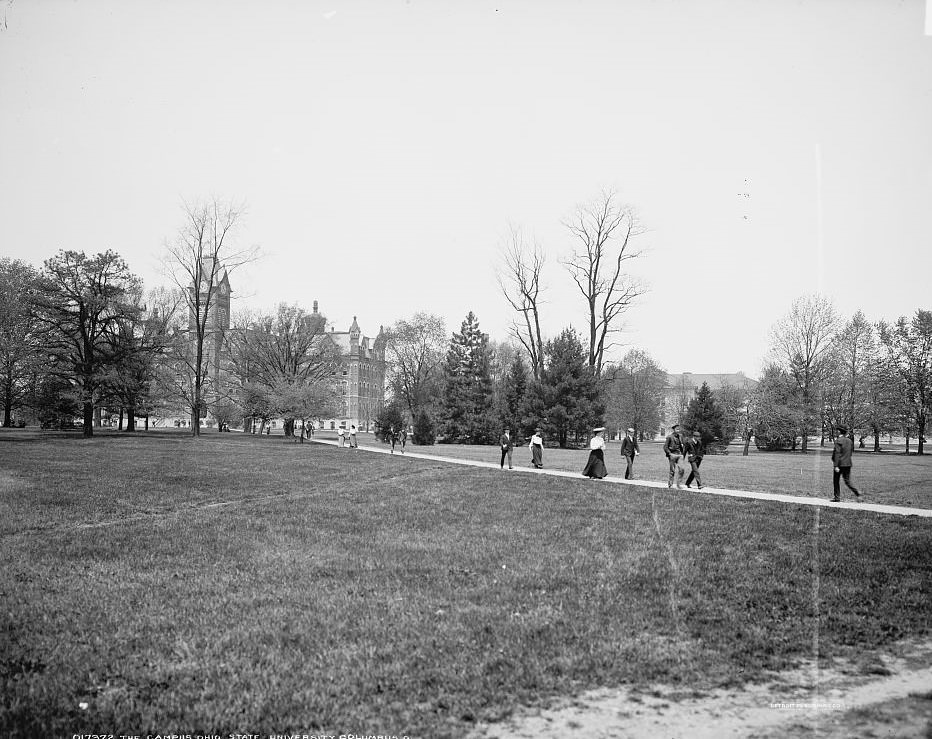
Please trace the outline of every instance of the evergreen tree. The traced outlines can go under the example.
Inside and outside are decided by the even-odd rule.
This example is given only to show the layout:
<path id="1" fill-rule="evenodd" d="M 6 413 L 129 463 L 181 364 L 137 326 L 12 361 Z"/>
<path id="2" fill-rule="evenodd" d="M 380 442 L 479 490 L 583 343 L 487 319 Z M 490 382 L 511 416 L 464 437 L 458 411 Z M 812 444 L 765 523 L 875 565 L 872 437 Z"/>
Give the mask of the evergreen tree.
<path id="1" fill-rule="evenodd" d="M 514 433 L 523 432 L 528 424 L 524 421 L 523 412 L 525 397 L 528 391 L 528 371 L 521 354 L 517 352 L 508 367 L 506 374 L 502 378 L 498 394 L 499 400 L 498 415 L 502 428 L 508 428 Z"/>
<path id="2" fill-rule="evenodd" d="M 548 436 L 557 440 L 561 448 L 566 447 L 570 433 L 587 438 L 592 427 L 602 422 L 605 409 L 601 396 L 599 380 L 592 372 L 588 364 L 588 357 L 574 329 L 567 328 L 557 338 L 547 342 L 545 349 L 545 366 L 538 381 L 534 383 L 528 395 L 524 413 L 531 425 L 540 424 Z"/>
<path id="3" fill-rule="evenodd" d="M 492 408 L 492 384 L 490 376 L 490 355 L 488 337 L 480 331 L 478 320 L 470 310 L 462 324 L 460 333 L 453 333 L 444 366 L 444 390 L 440 432 L 446 442 L 480 444 L 491 443 L 495 437 L 495 420 Z"/>
<path id="4" fill-rule="evenodd" d="M 722 447 L 727 446 L 729 439 L 726 435 L 724 411 L 716 400 L 712 391 L 705 381 L 689 402 L 683 422 L 689 433 L 696 431 L 700 432 L 702 442 L 707 447 Z"/>
<path id="5" fill-rule="evenodd" d="M 435 442 L 435 430 L 433 420 L 429 412 L 425 409 L 421 409 L 417 414 L 414 421 L 413 438 L 413 443 L 419 445 L 433 445 Z"/>
<path id="6" fill-rule="evenodd" d="M 378 439 L 384 442 L 390 442 L 392 430 L 397 435 L 405 424 L 404 412 L 405 410 L 404 402 L 399 399 L 395 399 L 383 408 L 375 422 L 375 434 Z"/>

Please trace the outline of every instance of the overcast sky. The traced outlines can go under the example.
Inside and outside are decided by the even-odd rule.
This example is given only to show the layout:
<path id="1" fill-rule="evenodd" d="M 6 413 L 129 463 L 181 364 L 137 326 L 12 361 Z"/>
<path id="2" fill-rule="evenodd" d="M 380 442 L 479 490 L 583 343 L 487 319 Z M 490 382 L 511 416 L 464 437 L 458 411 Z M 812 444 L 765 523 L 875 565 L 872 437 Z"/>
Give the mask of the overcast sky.
<path id="1" fill-rule="evenodd" d="M 586 326 L 582 302 L 561 262 L 574 244 L 562 221 L 607 188 L 639 212 L 645 255 L 631 266 L 651 289 L 628 315 L 621 343 L 646 349 L 670 371 L 758 373 L 771 327 L 803 293 L 823 291 L 845 315 L 861 308 L 872 321 L 932 308 L 930 220 L 932 209 L 932 41 L 922 0 L 609 1 L 416 0 L 198 1 L 2 0 L 0 15 L 0 253 L 39 264 L 59 249 L 118 250 L 148 285 L 167 284 L 158 267 L 164 244 L 182 225 L 181 201 L 215 197 L 247 203 L 238 241 L 261 246 L 266 257 L 231 278 L 241 306 L 269 310 L 280 301 L 319 306 L 341 331 L 357 316 L 365 334 L 424 309 L 444 316 L 452 332 L 470 309 L 494 339 L 505 339 L 512 318 L 494 280 L 498 256 L 512 226 L 521 227 L 547 250 L 545 332 Z"/>

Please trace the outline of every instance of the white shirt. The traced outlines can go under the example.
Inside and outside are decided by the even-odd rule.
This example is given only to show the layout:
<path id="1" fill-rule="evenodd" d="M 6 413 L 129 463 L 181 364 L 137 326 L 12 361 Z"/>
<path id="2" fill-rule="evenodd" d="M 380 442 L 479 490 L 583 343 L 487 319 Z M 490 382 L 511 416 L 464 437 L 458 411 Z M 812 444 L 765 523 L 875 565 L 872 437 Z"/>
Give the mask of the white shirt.
<path id="1" fill-rule="evenodd" d="M 604 450 L 605 446 L 605 441 L 601 434 L 596 434 L 590 441 L 589 445 L 591 450 L 602 449 Z"/>
<path id="2" fill-rule="evenodd" d="M 529 447 L 530 448 L 536 445 L 542 447 L 543 441 L 542 443 L 542 438 L 539 434 L 535 433 L 531 438 L 530 442 Z"/>

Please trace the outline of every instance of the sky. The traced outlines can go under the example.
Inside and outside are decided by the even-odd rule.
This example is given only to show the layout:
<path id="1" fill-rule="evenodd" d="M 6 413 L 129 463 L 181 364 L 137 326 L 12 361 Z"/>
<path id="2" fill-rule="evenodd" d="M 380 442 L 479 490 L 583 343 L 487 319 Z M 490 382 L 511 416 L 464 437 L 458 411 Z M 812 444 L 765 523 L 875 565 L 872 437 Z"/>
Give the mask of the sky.
<path id="1" fill-rule="evenodd" d="M 802 294 L 822 292 L 845 317 L 860 309 L 873 321 L 932 309 L 932 23 L 923 0 L 717 0 L 573 1 L 322 0 L 286 1 L 1 0 L 0 5 L 0 254 L 40 264 L 59 250 L 118 251 L 148 286 L 168 285 L 161 258 L 183 223 L 183 204 L 214 198 L 243 205 L 236 243 L 260 247 L 263 257 L 230 276 L 238 308 L 269 311 L 281 302 L 318 305 L 339 331 L 356 317 L 366 336 L 418 311 L 437 313 L 455 332 L 470 309 L 493 340 L 506 340 L 513 317 L 498 288 L 495 274 L 511 229 L 520 228 L 545 250 L 543 327 L 546 334 L 587 326 L 582 298 L 562 264 L 575 245 L 564 221 L 608 189 L 633 208 L 644 232 L 634 243 L 644 254 L 628 264 L 649 290 L 628 313 L 610 359 L 634 347 L 645 349 L 670 372 L 758 374 L 770 343 L 769 330 Z"/>

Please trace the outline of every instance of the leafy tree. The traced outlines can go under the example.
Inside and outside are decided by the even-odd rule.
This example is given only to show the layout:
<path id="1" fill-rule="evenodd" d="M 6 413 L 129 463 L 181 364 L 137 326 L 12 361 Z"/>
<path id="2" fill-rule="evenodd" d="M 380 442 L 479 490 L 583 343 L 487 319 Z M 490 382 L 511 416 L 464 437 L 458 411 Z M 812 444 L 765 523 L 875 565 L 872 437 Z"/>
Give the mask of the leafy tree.
<path id="1" fill-rule="evenodd" d="M 335 416 L 339 408 L 339 401 L 334 382 L 330 379 L 318 380 L 287 378 L 282 377 L 270 388 L 269 399 L 272 412 L 285 418 L 285 436 L 295 438 L 300 435 L 295 434 L 296 423 L 300 421 L 302 428 L 309 420 Z M 302 444 L 304 436 L 300 434 Z"/>
<path id="2" fill-rule="evenodd" d="M 33 309 L 33 304 L 38 282 L 38 272 L 26 262 L 0 257 L 0 390 L 3 406 L 3 427 L 12 426 L 13 412 L 25 405 L 32 385 L 32 380 L 39 368 L 38 359 L 40 355 L 37 323 Z"/>
<path id="3" fill-rule="evenodd" d="M 492 385 L 490 375 L 490 354 L 487 335 L 482 333 L 476 316 L 470 311 L 461 325 L 461 331 L 452 335 L 444 367 L 444 387 L 440 426 L 440 433 L 446 442 L 480 444 L 491 443 L 494 435 L 495 420 L 492 408 Z"/>
<path id="4" fill-rule="evenodd" d="M 919 309 L 911 320 L 901 316 L 893 326 L 882 322 L 879 326 L 881 341 L 886 350 L 890 366 L 895 369 L 903 392 L 903 404 L 914 422 L 918 439 L 918 454 L 924 454 L 925 433 L 929 409 L 932 402 L 932 311 Z"/>
<path id="5" fill-rule="evenodd" d="M 434 445 L 436 438 L 436 434 L 433 420 L 429 412 L 425 409 L 421 409 L 414 419 L 413 442 L 418 445 Z"/>
<path id="6" fill-rule="evenodd" d="M 739 385 L 733 385 L 727 381 L 723 380 L 718 388 L 713 391 L 715 399 L 723 413 L 723 439 L 726 444 L 740 433 L 746 442 L 751 430 L 747 427 L 747 418 L 749 395 L 747 384 Z"/>
<path id="7" fill-rule="evenodd" d="M 630 349 L 618 365 L 607 365 L 605 375 L 606 379 L 605 390 L 607 421 L 617 428 L 634 427 L 636 434 L 643 431 L 656 431 L 661 421 L 661 411 L 667 377 L 666 373 L 646 351 L 638 349 Z"/>
<path id="8" fill-rule="evenodd" d="M 405 416 L 405 407 L 402 402 L 395 400 L 385 406 L 379 414 L 376 420 L 375 427 L 375 433 L 377 438 L 384 442 L 390 441 L 392 430 L 397 434 L 406 425 Z"/>
<path id="9" fill-rule="evenodd" d="M 764 374 L 754 394 L 753 402 L 754 412 L 753 423 L 755 443 L 759 449 L 774 450 L 791 448 L 795 450 L 798 429 L 800 428 L 801 416 L 799 397 L 800 390 L 794 379 L 778 365 L 772 364 L 765 368 Z"/>
<path id="10" fill-rule="evenodd" d="M 74 385 L 65 378 L 57 374 L 49 373 L 39 378 L 33 390 L 30 405 L 35 413 L 42 428 L 65 428 L 71 425 L 72 419 L 81 413 L 81 406 Z"/>
<path id="11" fill-rule="evenodd" d="M 124 322 L 137 320 L 138 308 L 131 297 L 138 292 L 139 281 L 129 270 L 123 259 L 116 252 L 108 251 L 89 257 L 82 252 L 62 251 L 45 262 L 39 294 L 36 299 L 37 315 L 42 328 L 43 346 L 51 360 L 51 372 L 73 384 L 83 410 L 83 434 L 88 437 L 93 435 L 93 413 L 105 387 L 105 378 L 121 357 L 122 348 L 115 338 Z"/>
<path id="12" fill-rule="evenodd" d="M 599 379 L 593 375 L 588 364 L 587 355 L 577 334 L 572 328 L 567 328 L 556 338 L 547 342 L 545 346 L 546 363 L 539 381 L 533 384 L 528 396 L 525 415 L 541 424 L 548 436 L 557 439 L 561 448 L 566 448 L 570 432 L 588 439 L 590 429 L 601 422 L 605 409 L 601 399 Z"/>
<path id="13" fill-rule="evenodd" d="M 819 390 L 830 366 L 831 353 L 838 325 L 838 320 L 831 302 L 822 296 L 803 296 L 794 302 L 789 313 L 772 330 L 773 353 L 782 366 L 794 380 L 799 391 L 799 434 L 802 438 L 802 451 L 808 451 L 808 436 L 814 431 L 821 407 Z"/>
<path id="14" fill-rule="evenodd" d="M 145 415 L 148 422 L 148 412 L 157 401 L 159 366 L 170 344 L 169 326 L 175 309 L 165 292 L 151 292 L 148 306 L 142 305 L 138 295 L 133 298 L 136 308 L 136 316 L 118 322 L 113 338 L 116 360 L 105 382 L 109 395 L 119 403 L 121 410 L 125 407 L 127 415 L 126 432 L 134 432 L 137 413 Z"/>
<path id="15" fill-rule="evenodd" d="M 256 316 L 244 315 L 226 333 L 225 340 L 232 371 L 239 379 L 241 387 L 258 386 L 264 389 L 263 397 L 241 398 L 240 403 L 251 415 L 266 419 L 276 413 L 285 418 L 285 436 L 293 436 L 296 421 L 308 418 L 319 418 L 324 409 L 335 414 L 340 410 L 336 402 L 337 388 L 331 381 L 338 359 L 338 349 L 326 333 L 326 318 L 320 313 L 308 313 L 299 307 L 280 304 L 274 314 Z"/>
<path id="16" fill-rule="evenodd" d="M 724 411 L 716 400 L 713 392 L 706 382 L 703 382 L 689 403 L 683 422 L 689 432 L 699 431 L 704 445 L 711 448 L 724 448 L 728 443 L 730 439 L 726 431 L 726 421 Z"/>
<path id="17" fill-rule="evenodd" d="M 446 333 L 445 321 L 441 316 L 419 311 L 410 319 L 397 321 L 388 333 L 385 356 L 388 369 L 388 386 L 393 397 L 402 399 L 413 419 L 421 408 L 431 409 L 442 393 L 442 365 Z"/>

